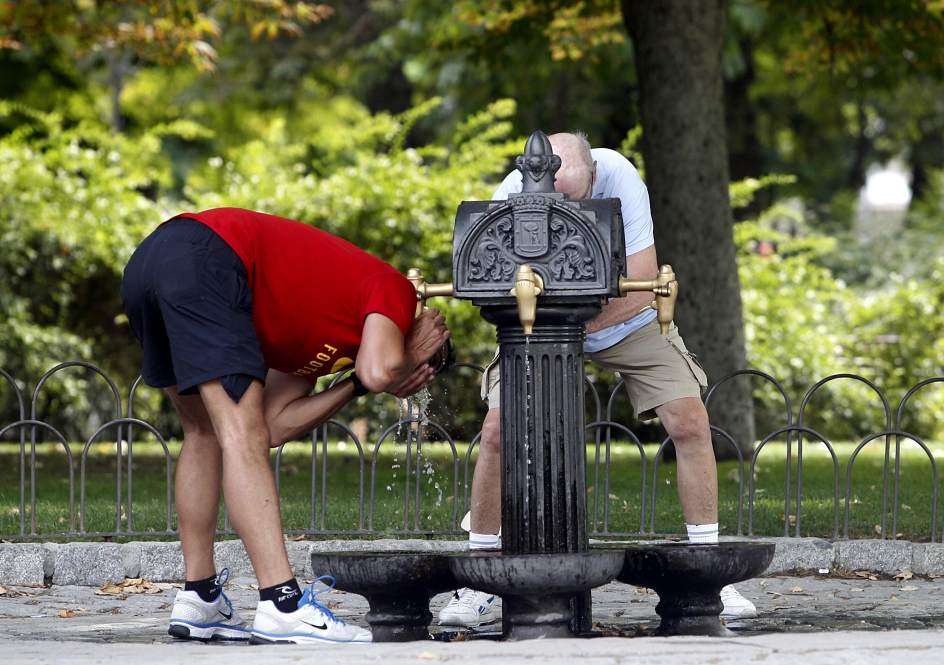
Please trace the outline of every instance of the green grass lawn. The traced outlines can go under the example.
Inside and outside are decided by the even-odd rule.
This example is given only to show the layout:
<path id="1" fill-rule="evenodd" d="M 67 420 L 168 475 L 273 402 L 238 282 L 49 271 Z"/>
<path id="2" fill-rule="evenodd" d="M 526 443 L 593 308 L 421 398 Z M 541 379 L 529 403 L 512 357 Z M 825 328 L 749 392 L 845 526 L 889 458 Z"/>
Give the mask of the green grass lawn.
<path id="1" fill-rule="evenodd" d="M 419 483 L 419 512 L 414 516 L 417 490 L 415 468 L 406 476 L 406 445 L 386 443 L 377 457 L 372 531 L 396 535 L 406 529 L 427 532 L 456 531 L 452 516 L 455 505 L 460 519 L 465 510 L 464 474 L 465 444 L 459 444 L 458 493 L 455 489 L 453 456 L 447 444 L 425 444 Z M 350 531 L 358 528 L 359 461 L 352 443 L 333 443 L 328 447 L 327 502 L 322 506 L 320 453 L 313 517 L 312 506 L 310 445 L 295 443 L 286 445 L 281 464 L 281 498 L 286 530 L 298 533 L 310 531 Z M 613 444 L 609 491 L 604 490 L 601 464 L 600 486 L 594 486 L 593 449 L 588 447 L 588 512 L 598 531 L 602 530 L 604 502 L 609 506 L 609 532 L 637 532 L 640 527 L 641 464 L 635 446 Z M 929 540 L 932 490 L 930 462 L 913 444 L 905 443 L 902 451 L 898 533 L 902 539 Z M 42 443 L 37 454 L 37 533 L 44 538 L 69 530 L 68 467 L 61 447 Z M 162 451 L 155 443 L 135 443 L 133 510 L 135 531 L 161 531 L 165 529 L 166 469 Z M 821 445 L 808 443 L 804 447 L 804 496 L 801 519 L 802 536 L 833 536 L 833 462 Z M 884 444 L 877 442 L 867 447 L 856 461 L 852 477 L 850 537 L 879 537 Z M 783 535 L 785 445 L 773 443 L 763 449 L 755 471 L 756 494 L 753 532 L 758 535 Z M 86 463 L 86 531 L 93 533 L 115 531 L 115 471 L 114 444 L 93 444 Z M 0 537 L 16 537 L 19 533 L 19 454 L 17 444 L 0 443 Z M 678 533 L 684 529 L 676 494 L 675 463 L 666 461 L 659 466 L 655 529 L 657 533 Z M 720 522 L 723 535 L 737 533 L 738 463 L 726 460 L 718 465 Z M 846 464 L 853 445 L 835 444 L 839 460 L 840 536 L 843 524 Z M 370 524 L 371 463 L 364 461 L 364 528 Z M 79 529 L 80 446 L 74 446 L 75 525 Z M 648 507 L 651 497 L 651 461 L 656 446 L 645 446 L 649 460 L 646 497 L 648 530 Z M 743 530 L 747 534 L 747 468 L 745 464 Z M 796 463 L 793 459 L 791 510 L 795 514 Z M 932 446 L 937 460 L 944 456 L 944 443 Z M 404 526 L 404 495 L 408 495 L 407 522 Z M 179 444 L 171 443 L 171 451 L 175 455 Z M 125 501 L 127 486 L 123 484 L 122 495 Z"/>

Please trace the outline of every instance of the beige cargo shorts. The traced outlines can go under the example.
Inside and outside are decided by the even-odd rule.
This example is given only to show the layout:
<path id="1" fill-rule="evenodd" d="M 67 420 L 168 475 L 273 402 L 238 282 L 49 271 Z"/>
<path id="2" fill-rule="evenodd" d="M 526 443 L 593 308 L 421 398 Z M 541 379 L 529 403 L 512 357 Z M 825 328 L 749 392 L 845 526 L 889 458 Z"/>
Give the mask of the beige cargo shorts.
<path id="1" fill-rule="evenodd" d="M 643 421 L 656 417 L 655 408 L 674 400 L 687 397 L 700 398 L 708 383 L 706 373 L 695 356 L 688 351 L 674 324 L 670 328 L 668 337 L 662 335 L 657 321 L 653 321 L 613 346 L 598 352 L 586 354 L 588 358 L 603 367 L 617 373 L 623 378 L 636 417 Z M 489 409 L 500 408 L 500 380 L 499 355 L 498 351 L 483 373 L 480 397 L 488 402 Z"/>

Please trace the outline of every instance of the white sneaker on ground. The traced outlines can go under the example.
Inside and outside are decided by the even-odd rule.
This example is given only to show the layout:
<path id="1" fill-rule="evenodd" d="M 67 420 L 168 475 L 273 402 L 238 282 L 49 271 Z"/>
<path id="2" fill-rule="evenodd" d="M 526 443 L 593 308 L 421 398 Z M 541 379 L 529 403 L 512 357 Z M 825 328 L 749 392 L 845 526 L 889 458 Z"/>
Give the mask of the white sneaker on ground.
<path id="1" fill-rule="evenodd" d="M 248 640 L 250 636 L 249 630 L 224 592 L 220 593 L 216 600 L 209 602 L 204 601 L 196 591 L 178 590 L 172 610 L 168 634 L 179 639 L 191 639 L 205 641 L 213 639 L 232 640 Z M 217 577 L 217 584 L 222 586 L 228 578 L 228 569 L 224 569 Z"/>
<path id="2" fill-rule="evenodd" d="M 495 595 L 467 588 L 463 588 L 454 592 L 453 599 L 439 612 L 439 625 L 457 626 L 471 628 L 494 621 L 493 608 L 496 599 Z"/>
<path id="3" fill-rule="evenodd" d="M 322 576 L 315 580 L 304 592 L 300 600 L 296 611 L 289 613 L 280 612 L 273 601 L 260 601 L 257 607 L 250 640 L 250 644 L 291 643 L 297 644 L 320 643 L 363 643 L 372 641 L 370 631 L 344 622 L 316 600 L 316 596 L 334 587 L 334 579 L 329 576 Z M 329 587 L 315 592 L 315 584 L 322 581 L 330 581 Z"/>
<path id="4" fill-rule="evenodd" d="M 737 591 L 733 585 L 727 585 L 721 589 L 720 595 L 724 606 L 720 616 L 726 619 L 743 619 L 756 617 L 757 613 L 755 605 L 749 600 L 745 598 Z"/>

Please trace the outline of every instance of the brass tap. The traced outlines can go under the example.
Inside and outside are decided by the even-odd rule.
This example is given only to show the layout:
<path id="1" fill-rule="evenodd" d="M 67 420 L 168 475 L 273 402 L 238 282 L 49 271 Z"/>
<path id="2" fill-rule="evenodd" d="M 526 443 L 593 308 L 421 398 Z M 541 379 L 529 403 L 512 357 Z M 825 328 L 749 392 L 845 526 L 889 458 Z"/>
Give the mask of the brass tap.
<path id="1" fill-rule="evenodd" d="M 517 268 L 515 279 L 515 286 L 511 289 L 510 294 L 516 297 L 518 308 L 519 317 L 525 336 L 531 335 L 536 317 L 537 296 L 544 291 L 544 282 L 540 275 L 532 270 L 528 264 L 523 264 Z"/>
<path id="2" fill-rule="evenodd" d="M 419 316 L 425 308 L 427 299 L 431 297 L 444 296 L 452 296 L 454 292 L 452 283 L 435 284 L 427 283 L 423 274 L 418 268 L 410 268 L 407 274 L 407 278 L 414 286 L 416 290 L 417 304 L 415 313 L 415 317 Z"/>
<path id="3" fill-rule="evenodd" d="M 630 292 L 645 291 L 650 291 L 654 293 L 655 299 L 641 311 L 645 311 L 651 308 L 658 312 L 657 318 L 663 335 L 667 335 L 674 316 L 674 311 L 678 293 L 678 285 L 672 265 L 664 264 L 660 268 L 657 278 L 653 280 L 630 280 L 620 276 L 619 283 L 619 290 L 621 295 L 625 295 Z"/>

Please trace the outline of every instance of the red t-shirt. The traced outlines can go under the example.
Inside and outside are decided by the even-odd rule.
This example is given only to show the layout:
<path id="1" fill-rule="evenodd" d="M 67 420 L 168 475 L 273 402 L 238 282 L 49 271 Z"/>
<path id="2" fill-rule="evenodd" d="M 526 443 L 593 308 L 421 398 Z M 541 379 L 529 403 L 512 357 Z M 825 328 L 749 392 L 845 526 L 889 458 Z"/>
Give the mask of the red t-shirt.
<path id="1" fill-rule="evenodd" d="M 353 363 L 360 345 L 364 320 L 369 313 L 380 313 L 391 319 L 405 336 L 412 323 L 416 305 L 416 291 L 412 284 L 393 267 L 339 237 L 297 221 L 239 208 L 218 208 L 196 213 L 188 212 L 176 216 L 195 219 L 207 225 L 231 247 L 244 263 L 253 295 L 253 320 L 266 364 L 271 368 L 304 377 L 314 383 L 318 377 L 336 372 Z"/>

